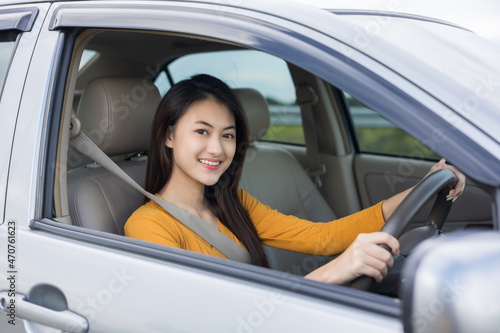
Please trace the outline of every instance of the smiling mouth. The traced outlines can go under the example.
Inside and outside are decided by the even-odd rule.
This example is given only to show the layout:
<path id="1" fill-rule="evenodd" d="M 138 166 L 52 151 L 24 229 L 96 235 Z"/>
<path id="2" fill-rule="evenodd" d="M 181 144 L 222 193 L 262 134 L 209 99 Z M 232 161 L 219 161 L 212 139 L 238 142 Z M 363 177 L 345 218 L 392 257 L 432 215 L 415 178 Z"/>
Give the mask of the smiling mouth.
<path id="1" fill-rule="evenodd" d="M 221 163 L 221 161 L 214 162 L 202 159 L 201 159 L 197 161 L 201 162 L 200 163 L 210 166 L 219 166 Z"/>

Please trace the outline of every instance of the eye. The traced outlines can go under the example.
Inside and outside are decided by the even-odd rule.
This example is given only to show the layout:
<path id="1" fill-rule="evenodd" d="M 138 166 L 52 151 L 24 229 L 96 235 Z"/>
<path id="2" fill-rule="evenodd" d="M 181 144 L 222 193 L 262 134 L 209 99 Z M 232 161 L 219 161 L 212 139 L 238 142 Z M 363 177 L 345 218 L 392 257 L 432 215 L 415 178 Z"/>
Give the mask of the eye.
<path id="1" fill-rule="evenodd" d="M 227 139 L 233 139 L 236 137 L 232 134 L 231 134 L 227 133 L 229 134 L 224 134 L 223 137 Z"/>
<path id="2" fill-rule="evenodd" d="M 199 129 L 195 131 L 197 133 L 201 135 L 208 135 L 208 132 L 207 131 L 202 129 Z"/>

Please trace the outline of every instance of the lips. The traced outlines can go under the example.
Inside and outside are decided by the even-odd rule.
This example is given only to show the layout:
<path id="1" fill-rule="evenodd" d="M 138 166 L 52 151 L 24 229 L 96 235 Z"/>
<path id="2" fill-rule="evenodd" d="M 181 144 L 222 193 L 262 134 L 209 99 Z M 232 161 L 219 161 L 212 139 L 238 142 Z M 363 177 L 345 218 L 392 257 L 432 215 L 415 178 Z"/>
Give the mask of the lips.
<path id="1" fill-rule="evenodd" d="M 199 159 L 198 161 L 204 165 L 210 167 L 218 167 L 221 163 L 221 161 L 212 161 L 204 159 Z"/>

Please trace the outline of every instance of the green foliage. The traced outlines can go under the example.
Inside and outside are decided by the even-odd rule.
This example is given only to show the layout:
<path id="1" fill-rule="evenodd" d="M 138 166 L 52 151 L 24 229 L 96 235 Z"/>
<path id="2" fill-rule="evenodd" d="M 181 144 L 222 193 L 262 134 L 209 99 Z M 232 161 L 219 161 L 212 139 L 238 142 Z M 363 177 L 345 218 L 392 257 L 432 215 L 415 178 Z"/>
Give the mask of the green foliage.
<path id="1" fill-rule="evenodd" d="M 357 128 L 358 139 L 360 148 L 362 152 L 376 153 L 427 159 L 439 159 L 439 156 L 416 140 L 411 137 L 404 132 L 396 128 Z M 291 143 L 301 144 L 305 143 L 302 126 L 298 125 L 271 125 L 263 140 Z"/>
<path id="2" fill-rule="evenodd" d="M 408 156 L 416 158 L 433 159 L 439 159 L 439 156 L 416 140 L 401 130 L 396 128 L 357 128 L 358 140 L 361 151 L 366 152 L 404 156 Z"/>
<path id="3" fill-rule="evenodd" d="M 304 144 L 305 142 L 304 137 L 303 130 L 301 125 L 271 125 L 267 133 L 263 138 L 263 140 L 283 142 L 291 143 Z"/>

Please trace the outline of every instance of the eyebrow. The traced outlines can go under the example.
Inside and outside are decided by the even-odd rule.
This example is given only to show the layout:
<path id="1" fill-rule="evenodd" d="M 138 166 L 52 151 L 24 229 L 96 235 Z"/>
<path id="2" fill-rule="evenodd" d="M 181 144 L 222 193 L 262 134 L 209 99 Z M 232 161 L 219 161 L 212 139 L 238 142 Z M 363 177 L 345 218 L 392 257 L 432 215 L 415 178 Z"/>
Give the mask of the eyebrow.
<path id="1" fill-rule="evenodd" d="M 214 126 L 207 122 L 203 121 L 199 120 L 201 121 L 196 121 L 196 123 L 202 124 L 207 126 L 211 128 L 214 128 Z M 237 128 L 233 125 L 231 125 L 227 127 L 222 130 L 236 129 Z"/>

